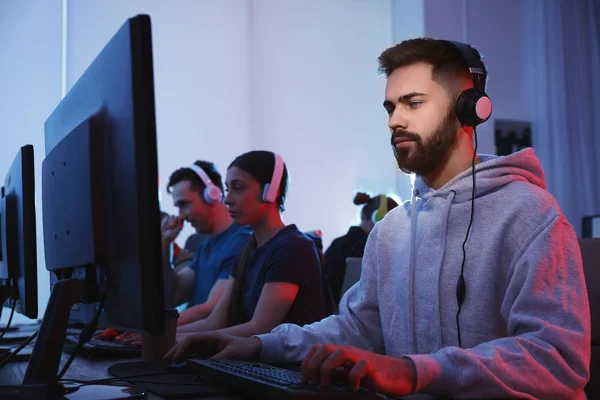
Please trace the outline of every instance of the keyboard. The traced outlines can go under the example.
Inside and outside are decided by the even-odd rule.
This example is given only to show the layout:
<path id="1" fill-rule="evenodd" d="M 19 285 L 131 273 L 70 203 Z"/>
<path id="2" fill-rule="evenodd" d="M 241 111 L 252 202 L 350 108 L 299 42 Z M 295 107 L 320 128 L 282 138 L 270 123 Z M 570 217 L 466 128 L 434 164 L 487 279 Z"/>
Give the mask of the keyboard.
<path id="1" fill-rule="evenodd" d="M 382 400 L 381 396 L 372 391 L 361 388 L 355 392 L 350 390 L 347 384 L 336 382 L 325 388 L 317 384 L 303 383 L 301 372 L 294 371 L 257 362 L 224 360 L 189 360 L 190 363 L 198 367 L 199 371 L 210 377 L 216 383 L 253 397 L 257 397 L 281 399 L 331 399 Z"/>
<path id="2" fill-rule="evenodd" d="M 109 341 L 92 338 L 80 349 L 78 354 L 87 358 L 99 358 L 104 357 L 108 358 L 119 357 L 142 357 L 141 348 L 132 345 L 126 344 L 116 341 Z M 67 335 L 65 338 L 64 351 L 71 354 L 77 346 L 79 339 L 79 335 Z"/>

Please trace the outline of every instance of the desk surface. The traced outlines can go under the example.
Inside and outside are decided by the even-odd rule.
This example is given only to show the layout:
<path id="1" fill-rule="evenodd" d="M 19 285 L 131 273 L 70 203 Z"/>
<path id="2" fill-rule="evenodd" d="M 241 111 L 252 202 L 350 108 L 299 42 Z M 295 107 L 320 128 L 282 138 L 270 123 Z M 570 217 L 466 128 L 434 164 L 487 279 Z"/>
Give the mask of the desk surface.
<path id="1" fill-rule="evenodd" d="M 134 361 L 141 361 L 141 359 L 133 359 L 93 360 L 77 357 L 72 363 L 64 377 L 65 379 L 84 380 L 84 381 L 108 378 L 114 378 L 106 372 L 110 366 L 116 363 Z M 27 362 L 11 362 L 4 367 L 0 372 L 0 385 L 20 385 L 27 369 Z M 240 397 L 231 396 L 211 397 L 186 397 L 186 399 L 221 400 L 233 400 L 240 399 Z M 154 394 L 149 391 L 147 399 L 157 400 L 165 398 Z M 63 353 L 62 357 L 61 366 L 66 362 L 70 355 Z"/>
<path id="2" fill-rule="evenodd" d="M 130 359 L 93 360 L 77 357 L 73 361 L 64 378 L 69 379 L 88 381 L 109 378 L 114 378 L 106 372 L 110 366 L 116 363 L 125 362 L 141 361 L 141 359 L 129 358 Z M 27 369 L 27 362 L 23 362 L 12 362 L 6 365 L 0 372 L 0 385 L 20 385 Z M 186 399 L 191 400 L 199 399 L 208 400 L 241 400 L 242 398 L 238 396 L 200 397 L 192 397 L 186 396 Z M 438 397 L 422 394 L 416 394 L 405 398 L 408 400 L 422 400 L 435 399 Z M 156 400 L 166 399 L 148 391 L 148 395 L 147 399 Z M 67 360 L 69 355 L 63 352 L 61 363 L 61 367 Z"/>

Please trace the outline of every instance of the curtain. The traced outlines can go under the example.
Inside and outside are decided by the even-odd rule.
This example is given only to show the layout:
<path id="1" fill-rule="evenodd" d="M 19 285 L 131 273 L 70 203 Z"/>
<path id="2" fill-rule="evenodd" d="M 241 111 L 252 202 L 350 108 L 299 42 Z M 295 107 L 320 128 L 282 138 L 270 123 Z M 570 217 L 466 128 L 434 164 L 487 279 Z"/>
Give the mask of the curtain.
<path id="1" fill-rule="evenodd" d="M 532 116 L 532 128 L 533 146 L 545 170 L 548 191 L 556 197 L 566 217 L 575 228 L 577 235 L 581 236 L 581 216 L 600 214 L 600 38 L 600 3 L 596 0 L 530 0 L 525 3 L 526 42 L 525 71 Z"/>

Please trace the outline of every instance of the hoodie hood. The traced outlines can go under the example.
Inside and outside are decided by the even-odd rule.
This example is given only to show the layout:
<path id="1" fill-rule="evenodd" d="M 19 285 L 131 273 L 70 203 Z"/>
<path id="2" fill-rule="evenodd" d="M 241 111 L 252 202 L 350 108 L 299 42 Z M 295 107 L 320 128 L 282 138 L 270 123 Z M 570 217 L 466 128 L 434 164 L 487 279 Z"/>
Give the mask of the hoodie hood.
<path id="1" fill-rule="evenodd" d="M 507 156 L 479 155 L 481 162 L 475 165 L 475 181 L 476 191 L 475 198 L 481 197 L 502 187 L 507 184 L 516 181 L 527 182 L 546 190 L 546 183 L 543 169 L 532 148 L 528 148 Z M 455 193 L 453 201 L 459 203 L 471 200 L 472 176 L 470 167 L 455 177 L 438 190 L 430 188 L 421 176 L 416 176 L 413 188 L 413 195 L 426 200 L 433 197 L 447 197 L 451 192 Z"/>

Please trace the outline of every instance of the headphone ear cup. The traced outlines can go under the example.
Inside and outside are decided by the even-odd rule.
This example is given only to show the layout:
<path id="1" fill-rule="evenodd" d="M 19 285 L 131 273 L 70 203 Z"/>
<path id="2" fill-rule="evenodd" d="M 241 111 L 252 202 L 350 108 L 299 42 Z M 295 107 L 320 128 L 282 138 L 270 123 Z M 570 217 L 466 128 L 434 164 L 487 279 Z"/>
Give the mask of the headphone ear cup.
<path id="1" fill-rule="evenodd" d="M 221 200 L 222 199 L 222 195 L 221 191 L 218 187 L 213 184 L 210 184 L 205 188 L 204 193 L 204 198 L 207 204 L 211 205 L 215 204 Z"/>
<path id="2" fill-rule="evenodd" d="M 374 211 L 372 215 L 372 219 L 374 223 L 381 221 L 385 216 L 387 213 L 387 196 L 385 195 L 381 195 L 380 198 L 380 203 L 378 209 Z"/>
<path id="3" fill-rule="evenodd" d="M 262 201 L 266 203 L 272 203 L 271 198 L 270 200 L 268 194 L 270 187 L 270 183 L 266 183 L 264 186 L 262 196 Z"/>
<path id="4" fill-rule="evenodd" d="M 485 92 L 479 89 L 469 88 L 461 93 L 458 98 L 455 109 L 457 117 L 462 126 L 469 126 L 474 127 L 487 120 L 491 116 L 492 110 L 492 105 L 491 101 Z"/>

